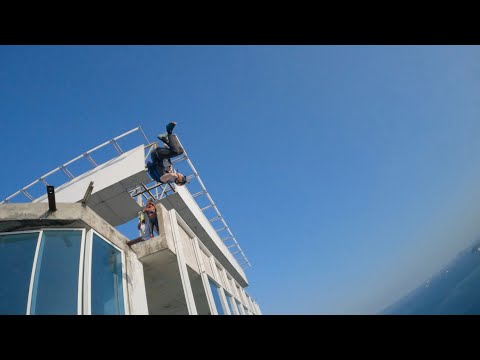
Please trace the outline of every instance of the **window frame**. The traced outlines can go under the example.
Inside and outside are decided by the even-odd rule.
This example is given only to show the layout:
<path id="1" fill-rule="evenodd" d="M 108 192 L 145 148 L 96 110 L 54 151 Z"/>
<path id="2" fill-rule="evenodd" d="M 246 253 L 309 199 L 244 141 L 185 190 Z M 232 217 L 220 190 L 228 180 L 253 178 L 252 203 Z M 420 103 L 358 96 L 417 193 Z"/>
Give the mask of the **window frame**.
<path id="1" fill-rule="evenodd" d="M 38 233 L 37 240 L 35 247 L 34 259 L 33 259 L 29 283 L 29 288 L 27 296 L 27 305 L 25 311 L 25 315 L 29 315 L 30 313 L 31 295 L 33 287 L 34 273 L 34 272 L 36 268 L 36 261 L 38 253 L 38 249 L 40 238 L 41 240 L 42 230 L 35 230 L 20 231 L 10 232 L 0 232 L 0 236 L 5 235 L 13 235 L 31 233 Z"/>
<path id="2" fill-rule="evenodd" d="M 223 292 L 223 287 L 214 279 L 207 275 L 208 276 L 208 280 L 211 280 L 216 287 L 217 289 L 217 294 L 220 300 L 224 314 L 221 315 L 230 315 L 230 309 L 228 308 L 228 304 L 226 304 L 226 299 L 224 295 L 220 290 L 221 288 Z M 219 315 L 215 301 L 214 302 L 216 315 Z M 209 285 L 209 290 L 211 293 L 211 288 Z M 212 296 L 213 298 L 213 294 L 211 294 Z"/>
<path id="3" fill-rule="evenodd" d="M 31 315 L 31 308 L 32 296 L 35 278 L 38 259 L 39 252 L 44 232 L 47 231 L 81 231 L 81 241 L 79 255 L 78 286 L 77 284 L 77 315 L 81 315 L 83 307 L 83 277 L 84 265 L 85 238 L 86 228 L 51 228 L 43 227 L 36 230 L 31 230 L 19 232 L 11 232 L 7 234 L 24 233 L 35 232 L 39 232 L 32 268 L 28 295 L 26 315 Z M 6 233 L 1 233 L 1 235 Z"/>
<path id="4" fill-rule="evenodd" d="M 230 311 L 233 309 L 233 313 L 230 315 L 239 315 L 238 311 L 236 304 L 234 304 L 235 300 L 235 299 L 232 294 L 230 294 L 225 288 L 224 290 L 225 298 Z M 230 298 L 230 303 L 228 303 L 229 301 L 229 296 Z"/>
<path id="5" fill-rule="evenodd" d="M 108 240 L 92 228 L 87 232 L 86 241 L 84 275 L 83 279 L 84 285 L 84 305 L 83 310 L 85 315 L 91 315 L 91 282 L 92 266 L 93 244 L 93 235 L 95 234 L 102 240 L 113 247 L 121 253 L 122 269 L 122 278 L 123 298 L 125 314 L 123 315 L 130 315 L 130 311 L 128 297 L 128 290 L 126 278 L 126 259 L 125 252 L 117 246 Z"/>

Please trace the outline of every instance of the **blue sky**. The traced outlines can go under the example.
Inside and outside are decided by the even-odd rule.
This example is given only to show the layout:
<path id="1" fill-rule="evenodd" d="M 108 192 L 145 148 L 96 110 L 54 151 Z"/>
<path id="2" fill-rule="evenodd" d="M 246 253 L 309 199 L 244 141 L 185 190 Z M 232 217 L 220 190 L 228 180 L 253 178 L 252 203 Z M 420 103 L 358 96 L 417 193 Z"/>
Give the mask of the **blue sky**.
<path id="1" fill-rule="evenodd" d="M 246 290 L 256 299 L 265 314 L 369 314 L 377 312 L 430 277 L 460 251 L 480 236 L 480 140 L 480 46 L 0 46 L 0 119 L 2 140 L 0 148 L 3 164 L 0 195 L 3 199 L 47 172 L 99 144 L 139 125 L 152 140 L 170 120 L 178 123 L 176 131 L 208 189 L 254 268 L 245 270 L 251 285 Z"/>

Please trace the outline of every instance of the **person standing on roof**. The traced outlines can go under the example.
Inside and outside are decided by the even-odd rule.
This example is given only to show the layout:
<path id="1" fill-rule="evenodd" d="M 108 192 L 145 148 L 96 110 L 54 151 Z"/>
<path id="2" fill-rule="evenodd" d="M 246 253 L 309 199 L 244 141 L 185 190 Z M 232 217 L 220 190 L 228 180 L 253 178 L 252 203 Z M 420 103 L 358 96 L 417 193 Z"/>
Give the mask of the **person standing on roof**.
<path id="1" fill-rule="evenodd" d="M 174 122 L 170 122 L 166 127 L 167 132 L 163 134 L 159 134 L 157 138 L 165 143 L 166 147 L 157 147 L 152 150 L 151 157 L 152 162 L 147 162 L 148 171 L 154 180 L 161 183 L 174 183 L 180 186 L 185 185 L 187 182 L 186 176 L 174 170 L 170 159 L 180 155 L 184 152 L 177 138 L 173 133 L 173 129 L 177 124 Z"/>
<path id="2" fill-rule="evenodd" d="M 151 199 L 149 199 L 143 211 L 148 216 L 149 222 L 149 226 L 150 238 L 154 238 L 154 228 L 156 228 L 157 234 L 158 236 L 159 234 L 159 228 L 157 214 L 157 210 L 155 205 Z"/>

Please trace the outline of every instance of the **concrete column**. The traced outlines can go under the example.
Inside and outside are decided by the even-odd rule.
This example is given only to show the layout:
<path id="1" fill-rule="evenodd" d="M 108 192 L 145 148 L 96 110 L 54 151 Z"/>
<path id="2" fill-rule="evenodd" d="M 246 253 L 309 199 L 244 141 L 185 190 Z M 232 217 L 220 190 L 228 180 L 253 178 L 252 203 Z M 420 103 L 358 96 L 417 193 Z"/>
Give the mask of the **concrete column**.
<path id="1" fill-rule="evenodd" d="M 125 254 L 126 264 L 126 278 L 130 315 L 149 315 L 144 278 L 143 266 L 134 254 Z"/>
<path id="2" fill-rule="evenodd" d="M 177 220 L 175 210 L 172 209 L 168 212 L 172 229 L 173 240 L 178 261 L 179 269 L 183 288 L 186 300 L 188 311 L 190 315 L 198 315 L 191 286 L 186 263 L 180 239 Z"/>
<path id="3" fill-rule="evenodd" d="M 228 306 L 226 297 L 224 292 L 222 278 L 221 280 L 221 275 L 218 271 L 215 261 L 214 257 L 213 256 L 209 258 L 209 259 L 211 263 L 212 269 L 216 279 L 215 279 L 220 286 L 220 292 L 219 290 L 220 297 L 224 311 L 226 314 L 230 314 L 230 311 Z"/>
<path id="4" fill-rule="evenodd" d="M 207 274 L 205 270 L 205 266 L 203 262 L 203 258 L 201 255 L 201 250 L 198 243 L 198 239 L 196 236 L 192 238 L 193 243 L 193 247 L 196 259 L 199 269 L 202 282 L 207 298 L 207 300 L 211 314 L 217 314 L 216 309 L 214 305 L 214 300 L 210 290 L 210 286 Z"/>

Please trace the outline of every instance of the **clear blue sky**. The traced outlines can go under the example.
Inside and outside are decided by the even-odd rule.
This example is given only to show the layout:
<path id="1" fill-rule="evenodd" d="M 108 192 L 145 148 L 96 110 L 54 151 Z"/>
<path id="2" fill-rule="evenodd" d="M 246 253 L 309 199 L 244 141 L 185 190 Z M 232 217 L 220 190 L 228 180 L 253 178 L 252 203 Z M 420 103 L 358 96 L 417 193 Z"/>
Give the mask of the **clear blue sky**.
<path id="1" fill-rule="evenodd" d="M 87 150 L 138 125 L 152 138 L 171 120 L 178 122 L 176 130 L 206 185 L 254 268 L 245 270 L 251 284 L 247 291 L 256 299 L 265 314 L 368 314 L 377 312 L 431 276 L 461 250 L 480 236 L 480 46 L 0 46 L 0 108 L 2 171 L 0 195 L 2 199 L 61 164 Z"/>

